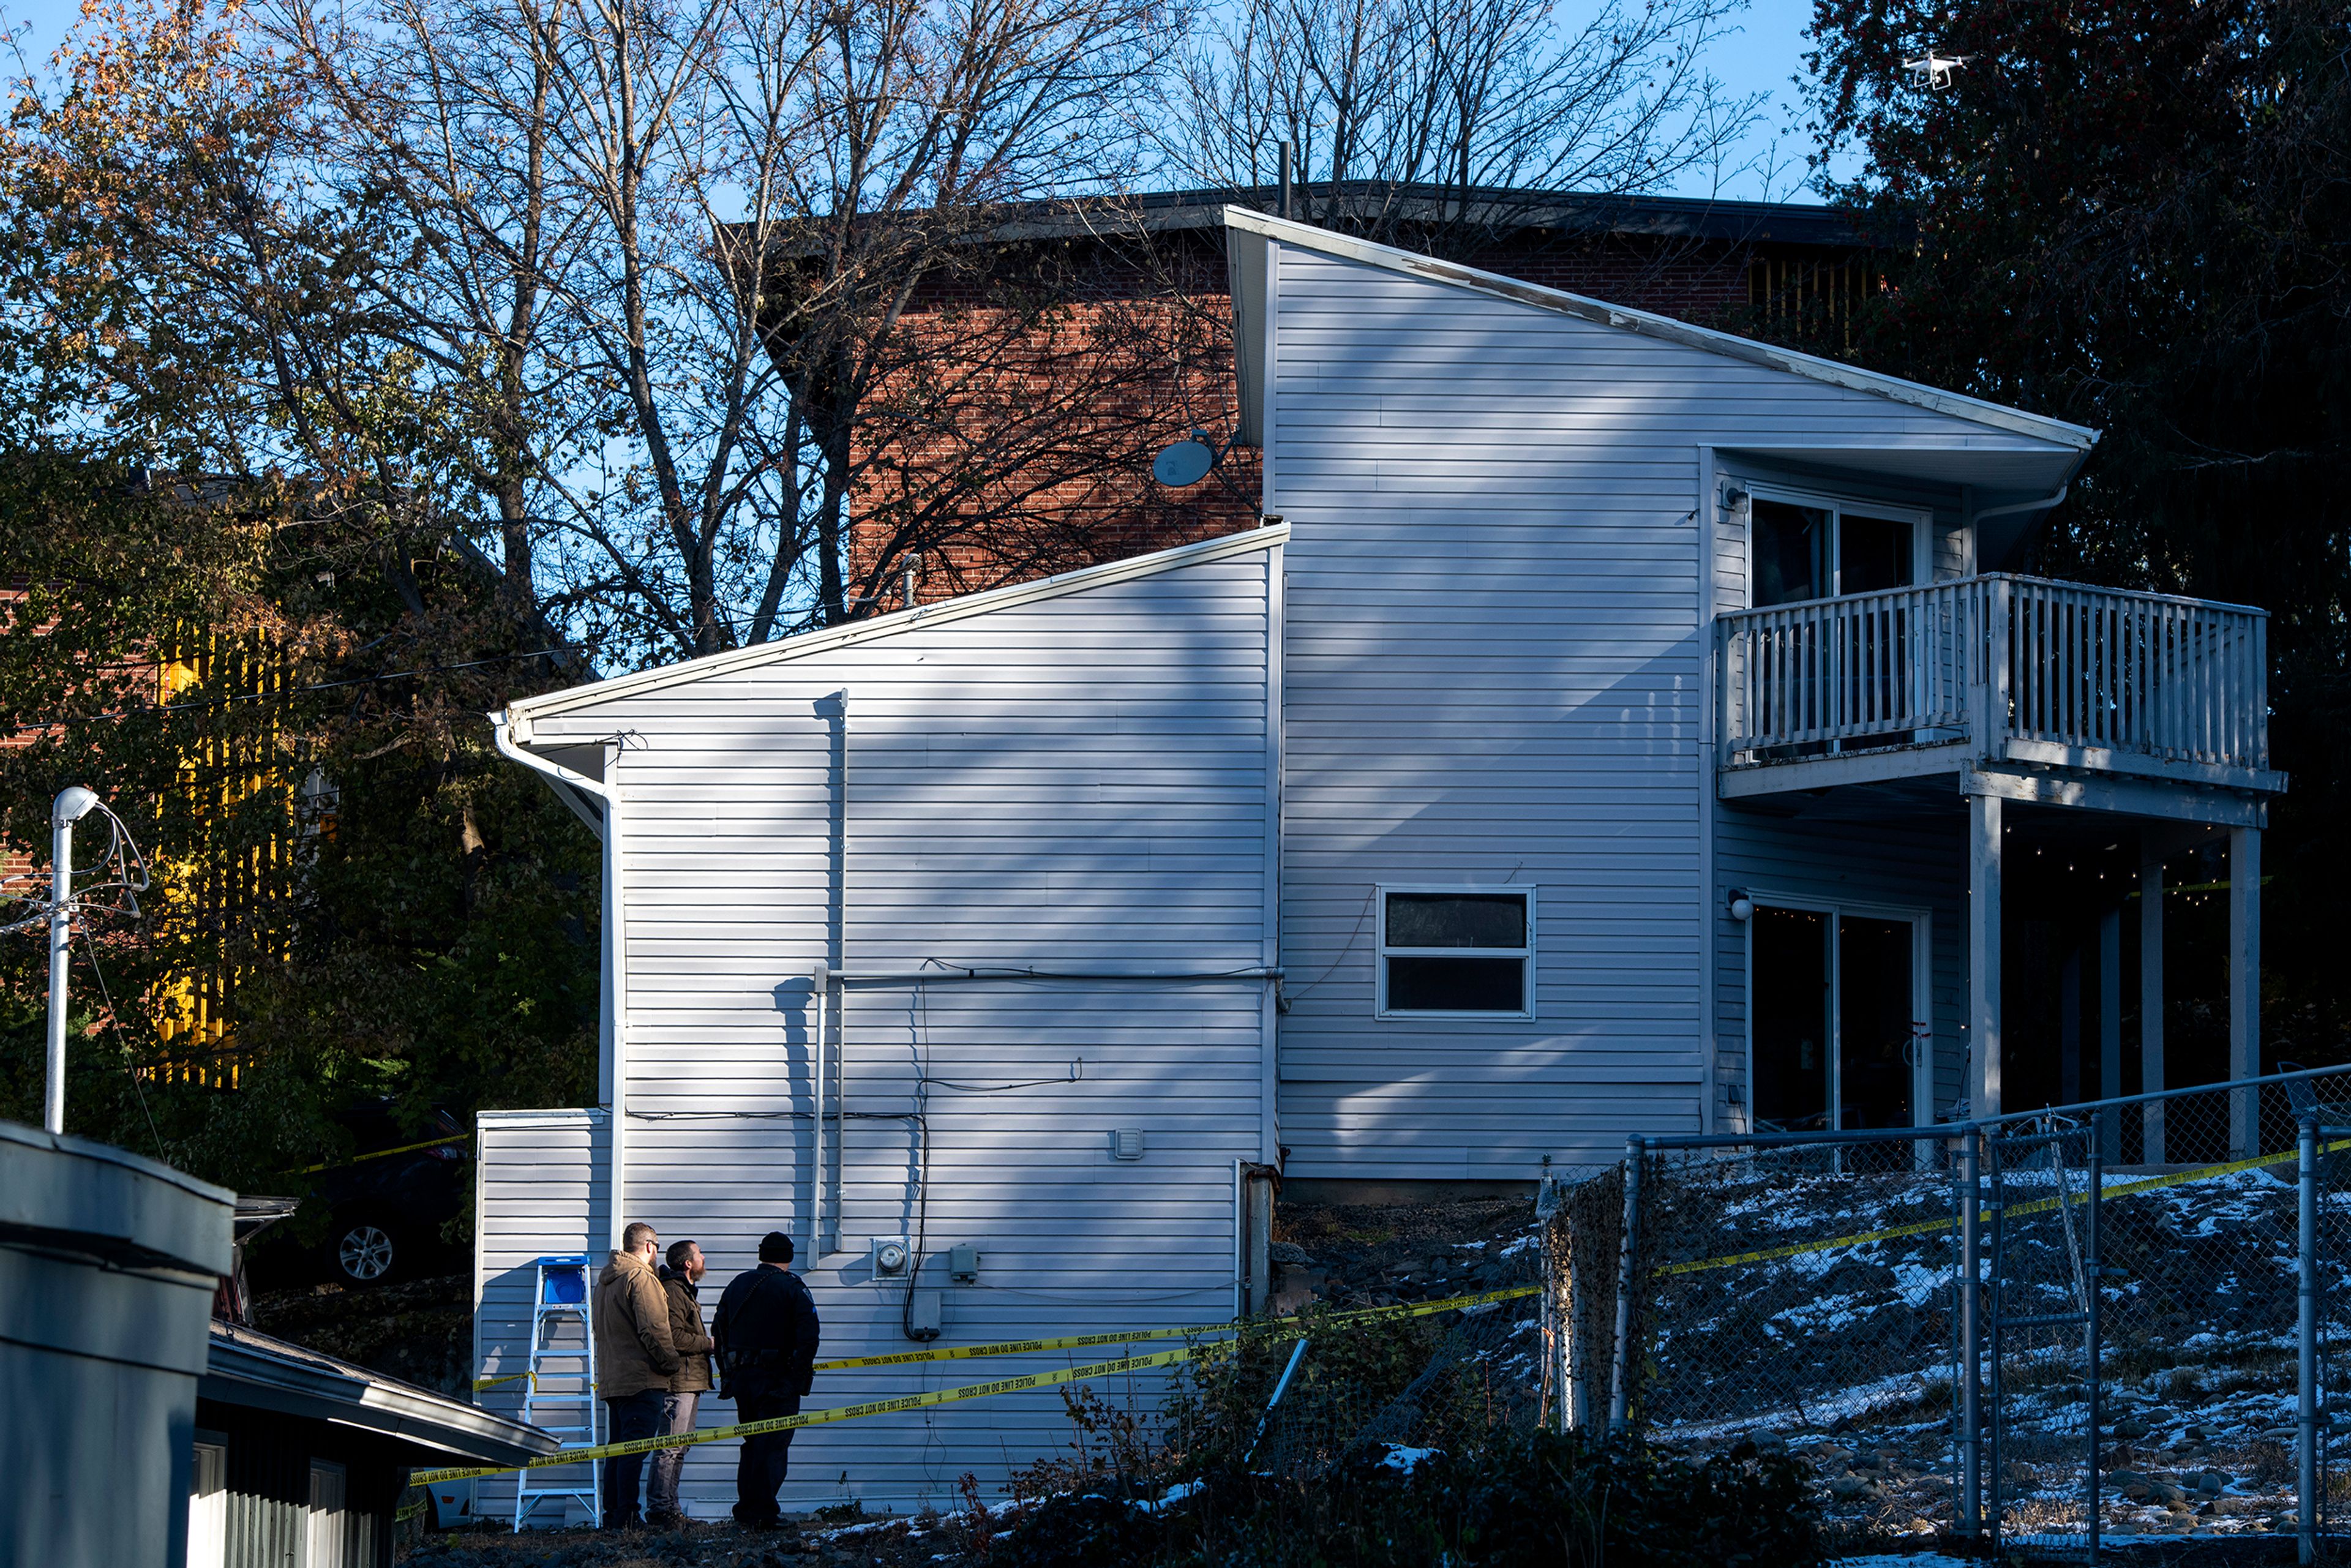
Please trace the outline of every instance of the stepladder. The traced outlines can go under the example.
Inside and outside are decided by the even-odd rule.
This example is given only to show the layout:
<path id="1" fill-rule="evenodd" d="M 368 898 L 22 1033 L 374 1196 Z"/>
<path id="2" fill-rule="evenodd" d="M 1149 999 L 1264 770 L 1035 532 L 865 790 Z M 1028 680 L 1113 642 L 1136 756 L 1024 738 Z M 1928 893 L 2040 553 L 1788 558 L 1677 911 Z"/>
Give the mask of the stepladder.
<path id="1" fill-rule="evenodd" d="M 595 1349 L 590 1303 L 590 1265 L 586 1254 L 541 1256 L 536 1261 L 521 1419 L 558 1437 L 561 1450 L 592 1448 L 603 1440 L 601 1402 L 597 1398 Z M 552 1464 L 521 1471 L 517 1477 L 514 1528 L 518 1533 L 537 1509 L 551 1501 L 565 1509 L 575 1500 L 586 1508 L 590 1523 L 601 1521 L 601 1466 L 589 1459 L 571 1465 Z"/>

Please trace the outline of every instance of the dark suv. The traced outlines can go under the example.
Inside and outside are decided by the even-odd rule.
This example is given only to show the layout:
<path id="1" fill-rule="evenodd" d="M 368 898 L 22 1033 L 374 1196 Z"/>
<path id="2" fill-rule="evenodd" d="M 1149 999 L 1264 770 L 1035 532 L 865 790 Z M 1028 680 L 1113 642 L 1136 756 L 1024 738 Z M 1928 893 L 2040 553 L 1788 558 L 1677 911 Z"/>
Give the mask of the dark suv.
<path id="1" fill-rule="evenodd" d="M 432 1263 L 451 1261 L 455 1249 L 442 1239 L 443 1228 L 465 1207 L 471 1160 L 461 1124 L 446 1111 L 435 1108 L 425 1124 L 410 1130 L 393 1119 L 391 1100 L 362 1103 L 335 1118 L 353 1136 L 353 1154 L 348 1160 L 313 1174 L 304 1207 L 323 1207 L 330 1218 L 324 1240 L 304 1257 L 310 1270 L 348 1286 L 378 1286 L 427 1272 Z M 284 1270 L 296 1261 L 291 1249 L 282 1249 L 277 1266 Z"/>

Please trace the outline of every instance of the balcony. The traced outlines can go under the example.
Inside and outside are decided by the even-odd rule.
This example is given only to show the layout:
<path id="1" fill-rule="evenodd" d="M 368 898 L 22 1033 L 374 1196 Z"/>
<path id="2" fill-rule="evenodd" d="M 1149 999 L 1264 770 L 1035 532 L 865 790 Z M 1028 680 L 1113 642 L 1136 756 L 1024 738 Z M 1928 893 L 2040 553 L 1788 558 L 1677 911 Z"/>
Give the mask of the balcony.
<path id="1" fill-rule="evenodd" d="M 1737 798 L 1898 779 L 1956 776 L 1964 792 L 2258 827 L 2262 800 L 2285 789 L 2285 777 L 2269 768 L 2264 611 L 2241 606 L 1998 574 L 1724 614 L 1717 620 L 1719 689 L 1719 794 Z"/>

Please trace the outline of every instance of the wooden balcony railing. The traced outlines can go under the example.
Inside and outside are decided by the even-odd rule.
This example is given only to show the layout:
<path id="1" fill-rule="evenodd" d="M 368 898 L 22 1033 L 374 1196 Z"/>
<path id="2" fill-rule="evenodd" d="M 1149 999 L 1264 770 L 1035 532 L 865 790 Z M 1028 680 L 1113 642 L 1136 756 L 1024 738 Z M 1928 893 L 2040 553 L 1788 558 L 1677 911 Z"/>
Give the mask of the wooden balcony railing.
<path id="1" fill-rule="evenodd" d="M 2265 655 L 2267 612 L 2254 608 L 2001 574 L 1725 614 L 1718 620 L 1722 768 L 1742 768 L 1872 752 L 1959 747 L 1973 758 L 2042 763 L 2172 776 L 2210 783 L 2258 783 L 2269 768 Z"/>

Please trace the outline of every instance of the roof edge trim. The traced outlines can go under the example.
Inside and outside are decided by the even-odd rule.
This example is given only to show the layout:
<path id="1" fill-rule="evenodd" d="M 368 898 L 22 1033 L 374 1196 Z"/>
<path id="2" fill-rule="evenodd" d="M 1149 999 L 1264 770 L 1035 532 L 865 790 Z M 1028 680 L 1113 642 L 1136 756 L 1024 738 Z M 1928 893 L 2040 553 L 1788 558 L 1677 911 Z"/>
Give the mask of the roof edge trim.
<path id="1" fill-rule="evenodd" d="M 1270 523 L 1241 532 L 890 613 L 783 641 L 729 651 L 517 701 L 504 710 L 517 743 L 530 744 L 533 721 L 620 699 L 768 664 L 785 662 L 1004 609 L 1048 600 L 1280 546 L 1289 538 L 1288 524 Z"/>
<path id="2" fill-rule="evenodd" d="M 1283 243 L 1426 279 L 1468 288 L 1852 390 L 1875 394 L 1957 418 L 2034 437 L 2085 453 L 2099 441 L 2101 432 L 1979 399 L 1646 312 L 1422 256 L 1230 204 L 1224 209 L 1227 225 Z"/>

